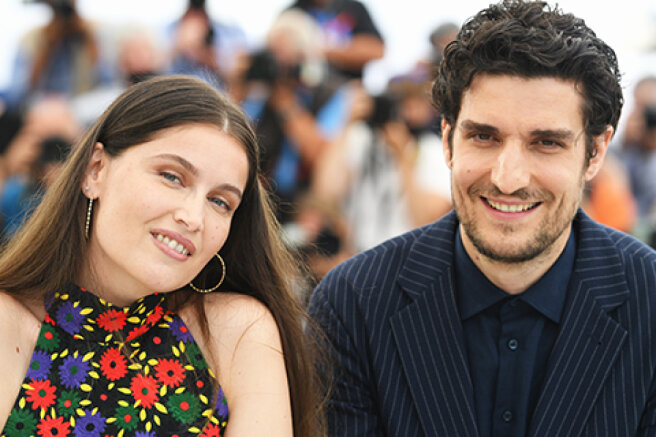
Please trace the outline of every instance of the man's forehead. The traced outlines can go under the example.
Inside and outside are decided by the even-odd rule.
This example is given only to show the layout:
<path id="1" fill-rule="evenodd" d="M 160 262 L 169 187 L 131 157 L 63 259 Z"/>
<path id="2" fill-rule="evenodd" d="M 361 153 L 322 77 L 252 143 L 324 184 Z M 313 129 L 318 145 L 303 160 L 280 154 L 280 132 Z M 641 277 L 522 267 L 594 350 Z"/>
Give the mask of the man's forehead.
<path id="1" fill-rule="evenodd" d="M 553 129 L 557 130 L 568 129 L 575 132 L 582 131 L 584 126 L 583 113 L 584 100 L 575 81 L 553 77 L 527 77 L 508 75 L 477 74 L 474 78 L 469 87 L 463 92 L 456 126 L 460 126 L 463 120 L 469 120 L 481 124 L 487 124 L 501 129 L 507 122 L 516 126 L 520 122 L 524 130 Z"/>

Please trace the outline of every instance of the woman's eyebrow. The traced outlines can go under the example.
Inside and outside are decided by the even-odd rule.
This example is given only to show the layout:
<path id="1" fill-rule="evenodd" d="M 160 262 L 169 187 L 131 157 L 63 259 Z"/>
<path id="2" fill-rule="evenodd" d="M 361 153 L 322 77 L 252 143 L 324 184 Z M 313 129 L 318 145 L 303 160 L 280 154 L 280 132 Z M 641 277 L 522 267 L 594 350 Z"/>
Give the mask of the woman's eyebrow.
<path id="1" fill-rule="evenodd" d="M 218 188 L 221 190 L 227 191 L 231 192 L 241 200 L 242 198 L 242 191 L 237 187 L 233 185 L 228 183 L 223 183 L 225 184 L 221 184 Z"/>
<path id="2" fill-rule="evenodd" d="M 198 176 L 199 172 L 197 168 L 190 162 L 184 158 L 178 155 L 174 154 L 165 153 L 154 156 L 157 159 L 165 159 L 172 160 L 178 163 L 182 166 L 191 174 L 196 177 Z M 241 190 L 237 187 L 229 183 L 225 183 L 218 186 L 217 189 L 222 190 L 229 191 L 233 193 L 240 199 L 242 198 L 243 194 Z"/>
<path id="3" fill-rule="evenodd" d="M 192 163 L 180 156 L 175 154 L 170 154 L 166 153 L 164 154 L 160 154 L 155 156 L 155 158 L 162 159 L 167 159 L 175 161 L 179 163 L 183 167 L 190 173 L 194 176 L 198 176 L 198 170 Z"/>

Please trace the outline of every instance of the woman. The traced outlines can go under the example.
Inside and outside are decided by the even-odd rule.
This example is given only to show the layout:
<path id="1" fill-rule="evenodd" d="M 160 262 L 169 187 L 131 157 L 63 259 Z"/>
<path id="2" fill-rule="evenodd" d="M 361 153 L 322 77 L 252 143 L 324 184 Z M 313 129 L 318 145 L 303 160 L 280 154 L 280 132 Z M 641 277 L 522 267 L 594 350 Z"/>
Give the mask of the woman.
<path id="1" fill-rule="evenodd" d="M 137 435 L 314 436 L 318 415 L 314 369 L 302 327 L 303 313 L 291 290 L 292 262 L 277 237 L 277 228 L 258 177 L 257 144 L 252 130 L 239 110 L 202 81 L 181 76 L 153 79 L 128 89 L 109 108 L 74 149 L 60 175 L 29 220 L 0 256 L 0 384 L 0 427 L 5 435 Z"/>

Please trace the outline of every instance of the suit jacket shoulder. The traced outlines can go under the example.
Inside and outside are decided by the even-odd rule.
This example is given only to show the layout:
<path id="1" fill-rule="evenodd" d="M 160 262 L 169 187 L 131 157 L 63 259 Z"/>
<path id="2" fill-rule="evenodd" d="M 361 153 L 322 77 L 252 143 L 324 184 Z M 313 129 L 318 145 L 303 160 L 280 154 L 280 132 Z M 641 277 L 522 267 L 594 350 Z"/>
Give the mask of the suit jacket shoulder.
<path id="1" fill-rule="evenodd" d="M 452 212 L 440 220 L 391 239 L 373 248 L 359 254 L 339 265 L 328 274 L 315 289 L 314 295 L 353 293 L 364 299 L 372 298 L 377 300 L 384 299 L 391 293 L 395 293 L 397 282 L 409 280 L 423 286 L 425 281 L 431 281 L 452 265 L 452 250 L 457 224 L 456 214 Z"/>

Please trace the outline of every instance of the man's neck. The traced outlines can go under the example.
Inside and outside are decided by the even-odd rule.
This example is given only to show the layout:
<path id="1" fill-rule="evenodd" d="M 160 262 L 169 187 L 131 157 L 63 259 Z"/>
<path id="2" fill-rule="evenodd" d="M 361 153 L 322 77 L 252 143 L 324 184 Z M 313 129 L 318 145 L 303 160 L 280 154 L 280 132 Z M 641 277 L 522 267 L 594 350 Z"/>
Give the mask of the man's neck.
<path id="1" fill-rule="evenodd" d="M 514 295 L 521 294 L 538 281 L 554 264 L 562 253 L 565 247 L 571 232 L 570 226 L 551 246 L 533 259 L 519 263 L 510 263 L 494 260 L 480 253 L 473 244 L 461 227 L 461 232 L 463 245 L 467 254 L 479 270 L 495 285 L 509 294 Z"/>

